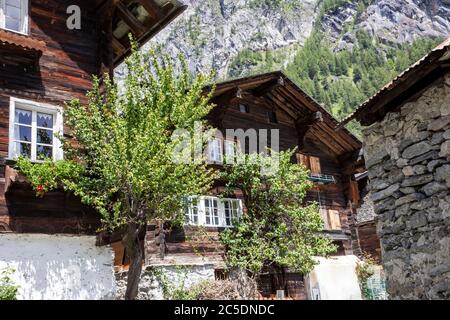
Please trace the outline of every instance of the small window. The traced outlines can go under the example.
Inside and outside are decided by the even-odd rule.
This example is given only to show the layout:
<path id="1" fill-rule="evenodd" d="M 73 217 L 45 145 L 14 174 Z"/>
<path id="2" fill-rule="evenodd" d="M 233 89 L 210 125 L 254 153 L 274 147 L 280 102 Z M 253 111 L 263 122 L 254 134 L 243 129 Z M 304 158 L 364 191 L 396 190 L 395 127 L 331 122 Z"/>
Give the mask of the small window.
<path id="1" fill-rule="evenodd" d="M 239 145 L 240 147 L 240 145 L 238 141 L 226 140 L 224 142 L 225 160 L 227 164 L 235 164 L 235 163 L 240 151 Z"/>
<path id="2" fill-rule="evenodd" d="M 275 111 L 269 111 L 268 114 L 269 122 L 272 123 L 277 124 L 278 122 L 277 116 Z"/>
<path id="3" fill-rule="evenodd" d="M 210 163 L 223 163 L 223 153 L 222 140 L 218 138 L 213 138 L 208 142 L 208 146 L 207 159 Z"/>
<path id="4" fill-rule="evenodd" d="M 196 198 L 191 198 L 187 199 L 188 203 L 186 207 L 186 223 L 189 224 L 194 225 L 198 225 L 199 223 L 199 206 L 198 199 Z"/>
<path id="5" fill-rule="evenodd" d="M 205 198 L 204 200 L 205 214 L 205 224 L 207 225 L 214 226 L 218 226 L 220 225 L 219 216 L 218 199 L 216 198 Z"/>
<path id="6" fill-rule="evenodd" d="M 227 199 L 229 200 L 224 200 L 224 213 L 225 225 L 230 227 L 233 226 L 233 222 L 239 219 L 240 214 L 241 210 L 240 206 L 240 202 L 241 201 L 237 200 Z"/>
<path id="7" fill-rule="evenodd" d="M 50 106 L 43 106 L 42 104 L 11 98 L 10 109 L 10 128 L 9 151 L 9 158 L 14 159 L 23 156 L 35 161 L 42 161 L 47 159 L 56 160 L 62 159 L 62 154 L 61 143 L 55 136 L 56 133 L 62 133 L 63 123 L 62 115 L 58 108 Z"/>
<path id="8" fill-rule="evenodd" d="M 28 4 L 29 0 L 0 0 L 0 28 L 24 34 L 28 34 Z"/>
<path id="9" fill-rule="evenodd" d="M 250 112 L 249 109 L 248 105 L 242 104 L 240 104 L 239 107 L 240 112 L 243 113 L 248 113 Z"/>
<path id="10" fill-rule="evenodd" d="M 228 280 L 229 278 L 228 272 L 224 269 L 215 269 L 214 272 L 215 276 L 215 280 L 221 281 Z"/>

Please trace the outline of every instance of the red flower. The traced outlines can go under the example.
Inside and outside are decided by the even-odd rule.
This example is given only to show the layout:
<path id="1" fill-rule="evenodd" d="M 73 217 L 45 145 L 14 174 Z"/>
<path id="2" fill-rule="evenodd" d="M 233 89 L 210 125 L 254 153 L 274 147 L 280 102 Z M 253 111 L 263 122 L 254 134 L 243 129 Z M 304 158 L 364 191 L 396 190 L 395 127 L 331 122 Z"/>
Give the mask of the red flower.
<path id="1" fill-rule="evenodd" d="M 44 188 L 43 185 L 38 185 L 37 188 L 37 192 L 41 193 L 44 192 Z"/>

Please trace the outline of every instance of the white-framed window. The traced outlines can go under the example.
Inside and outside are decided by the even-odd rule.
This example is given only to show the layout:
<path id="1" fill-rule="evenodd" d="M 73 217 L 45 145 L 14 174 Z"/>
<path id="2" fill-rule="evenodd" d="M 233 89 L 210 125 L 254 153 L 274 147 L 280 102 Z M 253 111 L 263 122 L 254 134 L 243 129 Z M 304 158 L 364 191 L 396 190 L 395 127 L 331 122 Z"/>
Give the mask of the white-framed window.
<path id="1" fill-rule="evenodd" d="M 0 28 L 11 31 L 16 32 L 23 34 L 28 34 L 28 30 L 29 20 L 28 16 L 29 8 L 29 0 L 0 0 Z"/>
<path id="2" fill-rule="evenodd" d="M 209 163 L 219 163 L 219 164 L 223 163 L 223 151 L 222 140 L 218 138 L 211 138 L 208 142 L 207 155 L 207 159 Z"/>
<path id="3" fill-rule="evenodd" d="M 242 201 L 238 199 L 222 199 L 217 197 L 205 196 L 193 198 L 191 197 L 186 212 L 186 218 L 185 220 L 187 224 L 192 225 L 215 227 L 233 227 L 233 222 L 239 219 L 242 215 Z"/>
<path id="4" fill-rule="evenodd" d="M 222 164 L 224 163 L 224 156 L 230 164 L 234 163 L 235 158 L 238 154 L 239 150 L 239 145 L 236 141 L 228 140 L 224 140 L 217 138 L 212 138 L 208 143 L 207 156 L 207 160 L 209 163 Z"/>
<path id="5" fill-rule="evenodd" d="M 54 134 L 63 134 L 63 116 L 61 108 L 53 106 L 15 98 L 10 98 L 9 147 L 9 159 L 16 159 L 21 155 L 27 157 L 33 161 L 42 161 L 46 159 L 59 160 L 63 158 L 63 154 L 60 141 Z"/>
<path id="6" fill-rule="evenodd" d="M 238 220 L 241 215 L 242 210 L 241 205 L 241 201 L 237 199 L 225 199 L 223 200 L 224 206 L 224 218 L 225 226 L 230 227 L 234 226 L 233 225 L 233 221 L 234 221 Z"/>
<path id="7" fill-rule="evenodd" d="M 204 198 L 200 200 L 203 202 L 204 214 L 204 225 L 209 226 L 220 226 L 219 209 L 219 202 L 218 198 L 212 197 L 202 197 Z"/>
<path id="8" fill-rule="evenodd" d="M 186 217 L 185 221 L 187 224 L 198 225 L 199 223 L 199 208 L 198 199 L 196 198 L 192 198 L 192 197 L 187 200 Z"/>

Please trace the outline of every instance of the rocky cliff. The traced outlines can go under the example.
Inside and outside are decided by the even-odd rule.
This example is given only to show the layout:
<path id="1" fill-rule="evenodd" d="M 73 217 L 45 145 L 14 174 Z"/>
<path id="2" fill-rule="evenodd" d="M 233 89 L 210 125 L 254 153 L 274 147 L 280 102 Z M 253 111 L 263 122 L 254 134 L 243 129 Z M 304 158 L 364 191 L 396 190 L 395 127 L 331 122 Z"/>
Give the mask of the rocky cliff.
<path id="1" fill-rule="evenodd" d="M 271 69 L 281 68 L 291 60 L 297 50 L 307 39 L 316 23 L 330 42 L 330 46 L 335 50 L 351 49 L 355 40 L 355 31 L 361 29 L 389 44 L 410 42 L 419 37 L 445 37 L 450 35 L 450 0 L 328 0 L 182 0 L 189 6 L 187 10 L 156 37 L 147 44 L 144 49 L 157 48 L 174 56 L 181 53 L 185 55 L 193 72 L 207 72 L 214 70 L 218 79 L 240 76 L 268 62 L 267 51 L 273 57 L 270 62 L 275 62 Z M 327 11 L 322 9 L 327 5 Z"/>

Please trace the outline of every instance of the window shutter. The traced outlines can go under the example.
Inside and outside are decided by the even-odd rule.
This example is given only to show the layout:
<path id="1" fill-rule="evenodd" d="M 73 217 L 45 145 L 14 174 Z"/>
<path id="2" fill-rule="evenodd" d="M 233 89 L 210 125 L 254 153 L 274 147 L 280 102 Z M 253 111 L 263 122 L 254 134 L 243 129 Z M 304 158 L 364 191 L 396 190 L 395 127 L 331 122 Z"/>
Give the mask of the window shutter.
<path id="1" fill-rule="evenodd" d="M 330 228 L 332 230 L 341 230 L 341 225 L 339 211 L 330 209 L 329 211 L 328 209 L 328 213 Z"/>
<path id="2" fill-rule="evenodd" d="M 308 170 L 310 169 L 310 165 L 309 156 L 299 153 L 296 154 L 297 159 L 297 163 L 299 164 L 303 164 Z"/>
<path id="3" fill-rule="evenodd" d="M 328 211 L 324 208 L 320 208 L 320 210 L 319 211 L 323 221 L 324 221 L 324 229 L 326 230 L 330 230 L 331 227 L 330 226 L 328 214 Z"/>
<path id="4" fill-rule="evenodd" d="M 312 174 L 321 174 L 321 169 L 320 158 L 311 156 L 310 159 L 310 169 Z"/>

